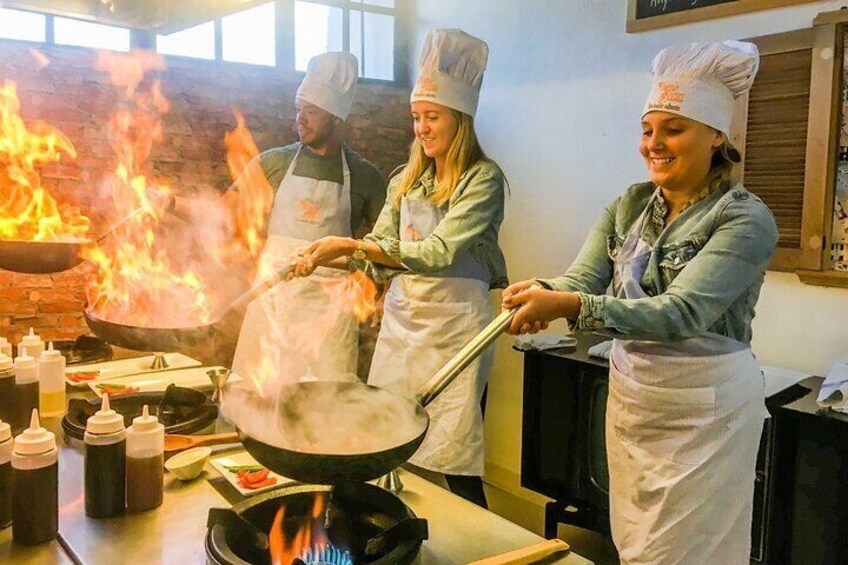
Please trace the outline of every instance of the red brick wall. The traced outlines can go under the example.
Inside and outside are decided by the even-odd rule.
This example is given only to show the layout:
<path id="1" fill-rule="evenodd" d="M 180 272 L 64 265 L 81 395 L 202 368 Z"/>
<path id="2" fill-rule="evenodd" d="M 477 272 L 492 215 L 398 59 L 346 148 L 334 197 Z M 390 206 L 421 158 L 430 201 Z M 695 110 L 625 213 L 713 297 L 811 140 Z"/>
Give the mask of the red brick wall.
<path id="1" fill-rule="evenodd" d="M 180 192 L 191 192 L 201 187 L 227 187 L 230 181 L 224 157 L 223 134 L 235 126 L 231 108 L 240 108 L 261 150 L 296 141 L 293 119 L 294 97 L 301 76 L 269 68 L 168 58 L 168 67 L 161 75 L 164 95 L 171 101 L 170 113 L 164 117 L 166 141 L 153 151 L 152 159 L 157 176 Z M 74 144 L 79 157 L 42 170 L 43 183 L 58 197 L 78 202 L 95 223 L 94 236 L 98 233 L 102 219 L 92 206 L 95 189 L 116 164 L 107 137 L 108 120 L 121 98 L 121 90 L 109 85 L 106 74 L 94 69 L 95 52 L 73 47 L 39 48 L 51 63 L 40 69 L 27 44 L 0 40 L 0 80 L 15 80 L 25 121 L 41 119 L 60 129 Z M 0 270 L 0 334 L 16 342 L 32 326 L 46 339 L 69 339 L 88 331 L 82 315 L 84 300 L 84 278 L 80 266 L 70 271 L 51 275 L 23 275 Z M 406 88 L 378 85 L 360 85 L 355 105 L 348 121 L 348 143 L 387 173 L 405 161 L 412 136 Z"/>

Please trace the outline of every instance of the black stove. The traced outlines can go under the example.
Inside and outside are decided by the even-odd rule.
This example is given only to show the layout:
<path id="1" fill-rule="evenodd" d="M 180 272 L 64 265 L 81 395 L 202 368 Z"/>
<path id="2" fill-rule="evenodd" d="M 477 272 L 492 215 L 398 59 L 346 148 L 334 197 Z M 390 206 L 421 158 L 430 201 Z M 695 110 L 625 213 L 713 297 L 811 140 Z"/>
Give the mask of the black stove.
<path id="1" fill-rule="evenodd" d="M 329 485 L 290 485 L 251 497 L 229 509 L 210 509 L 207 526 L 206 547 L 208 563 L 215 565 L 262 565 L 276 563 L 283 565 L 407 565 L 414 560 L 428 534 L 426 520 L 420 519 L 395 495 L 379 487 L 366 483 L 350 481 Z"/>

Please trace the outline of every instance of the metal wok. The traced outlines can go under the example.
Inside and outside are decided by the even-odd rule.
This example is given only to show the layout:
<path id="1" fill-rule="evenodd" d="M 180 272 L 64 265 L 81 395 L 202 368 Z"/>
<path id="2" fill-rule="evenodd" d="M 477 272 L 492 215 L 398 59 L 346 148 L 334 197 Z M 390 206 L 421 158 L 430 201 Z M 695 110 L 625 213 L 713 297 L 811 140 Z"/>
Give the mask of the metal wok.
<path id="1" fill-rule="evenodd" d="M 80 253 L 82 247 L 91 243 L 89 239 L 83 239 L 68 241 L 40 241 L 18 240 L 0 240 L 0 269 L 24 273 L 42 274 L 63 272 L 83 262 Z"/>
<path id="2" fill-rule="evenodd" d="M 83 238 L 64 241 L 1 240 L 0 241 L 0 269 L 24 273 L 42 274 L 63 272 L 76 266 L 83 261 L 81 254 L 82 249 L 92 243 L 91 239 Z M 138 208 L 128 215 L 115 222 L 98 237 L 96 243 L 102 242 L 105 238 L 119 227 L 142 212 L 145 208 Z"/>
<path id="3" fill-rule="evenodd" d="M 138 351 L 165 352 L 174 351 L 184 348 L 191 348 L 204 343 L 216 333 L 215 326 L 227 312 L 243 305 L 284 280 L 294 266 L 287 266 L 271 276 L 261 281 L 224 307 L 212 312 L 207 323 L 193 326 L 163 328 L 127 325 L 105 319 L 92 312 L 87 305 L 84 309 L 85 321 L 94 334 L 110 344 Z"/>
<path id="4" fill-rule="evenodd" d="M 361 419 L 362 405 L 329 402 L 309 402 L 310 399 L 322 399 L 343 398 L 353 392 L 373 401 L 369 406 L 378 415 L 388 406 L 405 421 L 397 421 L 397 429 L 409 431 L 396 434 L 391 438 L 373 437 L 373 448 L 351 453 L 342 450 L 319 452 L 314 449 L 305 450 L 296 446 L 297 438 L 276 437 L 287 433 L 285 429 L 271 439 L 262 428 L 246 430 L 244 426 L 239 426 L 239 435 L 247 451 L 262 465 L 284 476 L 301 482 L 326 484 L 344 480 L 368 481 L 389 473 L 414 454 L 423 441 L 429 424 L 429 418 L 425 408 L 510 325 L 515 310 L 503 312 L 438 371 L 418 392 L 415 398 L 408 398 L 378 387 L 365 384 L 321 381 L 300 383 L 284 386 L 278 410 L 292 417 L 315 418 L 314 410 L 324 411 L 318 415 L 339 423 L 341 427 L 331 426 L 341 436 L 351 433 L 350 427 L 343 426 L 346 419 Z M 245 397 L 238 400 L 249 406 L 260 406 L 264 400 L 241 391 Z M 310 412 L 297 413 L 301 408 L 309 406 Z M 228 396 L 225 392 L 224 410 L 227 411 Z M 262 420 L 254 416 L 253 421 Z"/>

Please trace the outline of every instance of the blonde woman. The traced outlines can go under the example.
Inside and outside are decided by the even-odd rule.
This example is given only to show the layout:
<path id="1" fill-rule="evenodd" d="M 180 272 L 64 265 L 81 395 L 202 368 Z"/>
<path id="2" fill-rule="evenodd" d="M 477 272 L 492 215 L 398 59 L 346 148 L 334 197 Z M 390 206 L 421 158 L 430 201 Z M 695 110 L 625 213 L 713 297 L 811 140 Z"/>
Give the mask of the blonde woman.
<path id="1" fill-rule="evenodd" d="M 408 164 L 390 183 L 388 199 L 372 232 L 362 240 L 333 237 L 319 239 L 304 251 L 296 273 L 304 276 L 317 266 L 342 266 L 346 262 L 369 273 L 378 282 L 391 282 L 385 301 L 384 314 L 368 382 L 411 397 L 458 350 L 485 327 L 492 317 L 488 290 L 507 286 L 505 261 L 498 243 L 498 230 L 503 218 L 505 179 L 499 167 L 485 156 L 476 138 L 473 121 L 488 52 L 487 44 L 458 30 L 437 30 L 428 34 L 419 64 L 420 75 L 410 101 L 415 133 Z M 481 476 L 483 472 L 483 430 L 480 404 L 492 362 L 491 351 L 466 369 L 428 408 L 431 420 L 426 439 L 409 462 L 424 469 L 444 474 L 452 491 L 485 507 Z"/>

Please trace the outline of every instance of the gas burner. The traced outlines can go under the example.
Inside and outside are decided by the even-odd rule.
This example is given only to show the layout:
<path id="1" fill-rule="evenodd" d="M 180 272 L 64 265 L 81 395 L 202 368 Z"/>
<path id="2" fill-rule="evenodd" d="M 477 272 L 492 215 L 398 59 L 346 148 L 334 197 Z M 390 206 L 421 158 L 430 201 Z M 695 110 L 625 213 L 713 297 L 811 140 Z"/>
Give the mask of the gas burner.
<path id="1" fill-rule="evenodd" d="M 368 483 L 344 482 L 333 485 L 290 485 L 251 497 L 229 509 L 210 509 L 207 523 L 206 548 L 208 563 L 215 565 L 262 565 L 274 562 L 295 565 L 408 565 L 414 561 L 423 542 L 428 536 L 426 520 L 420 519 L 395 495 Z"/>
<path id="2" fill-rule="evenodd" d="M 66 359 L 67 365 L 73 365 L 97 363 L 111 360 L 113 352 L 111 346 L 99 338 L 85 335 L 81 335 L 74 340 L 53 340 L 54 349 L 59 350 Z"/>
<path id="3" fill-rule="evenodd" d="M 320 547 L 316 547 L 305 551 L 300 556 L 299 561 L 305 565 L 353 565 L 353 560 L 349 553 L 336 548 L 330 545 L 325 545 Z"/>

